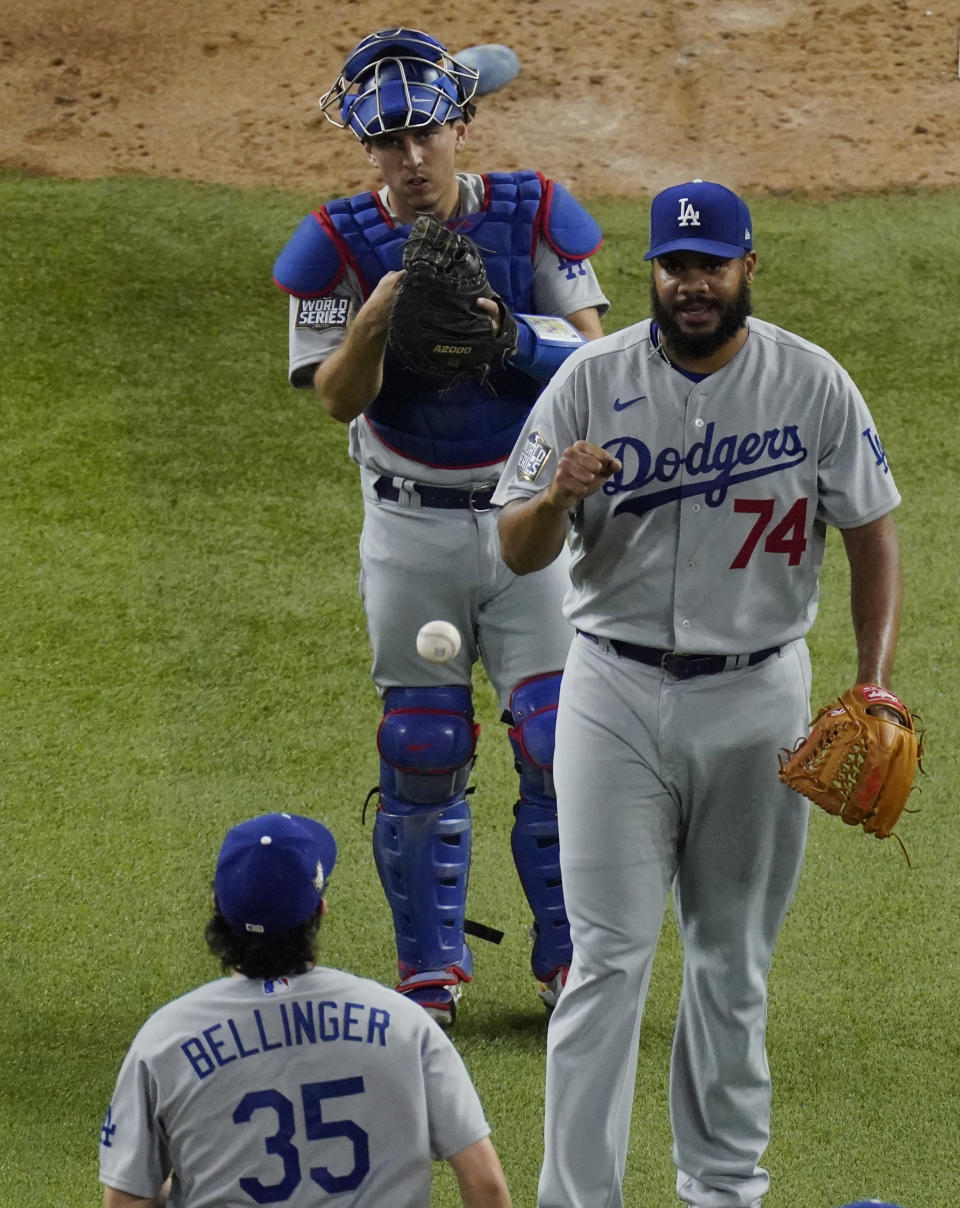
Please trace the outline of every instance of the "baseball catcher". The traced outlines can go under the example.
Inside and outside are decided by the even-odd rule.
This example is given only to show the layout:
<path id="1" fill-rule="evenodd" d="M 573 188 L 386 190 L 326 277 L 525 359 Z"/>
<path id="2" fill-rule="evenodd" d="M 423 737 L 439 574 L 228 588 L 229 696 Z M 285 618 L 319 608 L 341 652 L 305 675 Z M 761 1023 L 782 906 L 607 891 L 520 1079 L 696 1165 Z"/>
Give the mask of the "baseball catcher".
<path id="1" fill-rule="evenodd" d="M 373 655 L 371 675 L 384 704 L 375 744 L 381 761 L 372 851 L 396 931 L 398 990 L 445 1027 L 453 1025 L 462 988 L 474 978 L 466 906 L 473 824 L 469 795 L 479 728 L 473 714 L 472 668 L 481 661 L 498 696 L 519 782 L 510 839 L 512 859 L 534 919 L 530 966 L 540 999 L 552 1010 L 564 984 L 572 953 L 559 866 L 557 806 L 552 779 L 554 720 L 561 676 L 572 633 L 560 610 L 565 578 L 560 570 L 507 581 L 490 500 L 502 467 L 543 385 L 572 353 L 603 333 L 600 316 L 609 306 L 590 261 L 602 238 L 595 219 L 563 186 L 533 169 L 485 173 L 456 171 L 456 158 L 466 142 L 486 53 L 462 62 L 426 31 L 391 26 L 361 39 L 319 105 L 331 123 L 353 133 L 383 187 L 331 200 L 305 216 L 274 264 L 274 279 L 290 296 L 289 381 L 315 391 L 330 417 L 349 426 L 349 448 L 365 482 L 361 569 L 364 605 Z M 434 617 L 451 621 L 463 637 L 461 649 L 445 663 L 429 663 L 416 650 L 417 630 Z"/>
<path id="2" fill-rule="evenodd" d="M 801 739 L 788 759 L 780 754 L 780 779 L 795 790 L 850 825 L 861 825 L 866 832 L 878 838 L 888 838 L 904 809 L 924 750 L 911 712 L 892 692 L 875 684 L 858 684 L 819 711 L 806 738 Z"/>
<path id="3" fill-rule="evenodd" d="M 482 378 L 493 365 L 502 365 L 517 349 L 517 323 L 501 299 L 490 286 L 479 249 L 470 238 L 444 225 L 430 214 L 418 217 L 404 246 L 402 262 L 405 274 L 393 307 L 388 332 L 389 346 L 407 369 L 435 381 L 451 381 L 463 374 L 478 374 Z M 497 305 L 498 317 L 478 305 L 478 299 L 489 299 Z"/>

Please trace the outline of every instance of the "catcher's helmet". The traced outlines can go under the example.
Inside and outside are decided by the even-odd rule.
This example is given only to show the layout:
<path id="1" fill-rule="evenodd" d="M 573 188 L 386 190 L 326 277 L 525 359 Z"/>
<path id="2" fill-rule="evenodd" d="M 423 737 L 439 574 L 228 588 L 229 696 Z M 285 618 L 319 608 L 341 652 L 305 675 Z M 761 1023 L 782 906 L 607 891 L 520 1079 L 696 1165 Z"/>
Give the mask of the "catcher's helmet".
<path id="1" fill-rule="evenodd" d="M 456 61 L 441 43 L 429 35 L 416 30 L 398 27 L 379 31 L 363 39 L 348 57 L 338 78 L 319 102 L 326 117 L 335 125 L 352 129 L 361 141 L 394 130 L 439 124 L 459 118 L 469 122 L 475 111 L 472 99 L 477 90 L 479 70 Z"/>

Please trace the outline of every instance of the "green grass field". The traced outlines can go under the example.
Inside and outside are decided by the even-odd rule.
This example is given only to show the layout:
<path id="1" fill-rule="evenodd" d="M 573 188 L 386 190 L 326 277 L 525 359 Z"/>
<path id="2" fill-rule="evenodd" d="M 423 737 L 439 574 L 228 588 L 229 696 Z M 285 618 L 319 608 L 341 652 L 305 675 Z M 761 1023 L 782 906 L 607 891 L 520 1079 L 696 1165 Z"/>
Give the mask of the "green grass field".
<path id="1" fill-rule="evenodd" d="M 324 960 L 390 982 L 394 941 L 360 809 L 379 772 L 373 738 L 378 715 L 357 588 L 360 493 L 341 427 L 325 418 L 310 395 L 286 386 L 286 302 L 269 280 L 274 256 L 314 197 L 136 180 L 77 183 L 0 175 L 3 242 L 0 527 L 3 664 L 0 712 L 4 873 L 0 885 L 4 986 L 0 996 L 0 1204 L 6 1208 L 91 1208 L 99 1203 L 97 1132 L 123 1052 L 143 1018 L 159 1004 L 218 973 L 201 940 L 214 857 L 226 828 L 254 813 L 283 808 L 324 817 L 342 847 L 324 937 Z M 754 293 L 757 313 L 823 344 L 849 368 L 871 406 L 905 502 L 897 513 L 905 561 L 906 603 L 895 685 L 926 720 L 928 752 L 918 807 L 899 827 L 912 859 L 815 811 L 804 878 L 773 963 L 768 1041 L 775 1091 L 769 1208 L 827 1208 L 870 1195 L 911 1208 L 953 1208 L 960 1197 L 960 1044 L 958 1026 L 960 884 L 953 795 L 957 780 L 956 723 L 949 722 L 957 664 L 956 411 L 959 196 L 906 194 L 831 202 L 757 198 L 753 207 L 761 267 Z M 476 676 L 480 723 L 470 915 L 506 930 L 500 949 L 478 945 L 476 980 L 465 996 L 455 1037 L 482 1094 L 516 1205 L 533 1205 L 540 1158 L 545 1018 L 528 974 L 527 914 L 508 850 L 515 777 L 491 689 Z M 674 1204 L 665 1083 L 680 963 L 669 913 L 646 1012 L 626 1195 L 635 1208 Z M 608 331 L 647 315 L 646 206 L 603 198 L 592 205 L 608 236 L 596 266 L 613 302 Z M 849 686 L 855 670 L 840 542 L 831 540 L 812 645 L 817 700 Z M 446 1167 L 437 1169 L 436 1205 L 456 1203 Z"/>

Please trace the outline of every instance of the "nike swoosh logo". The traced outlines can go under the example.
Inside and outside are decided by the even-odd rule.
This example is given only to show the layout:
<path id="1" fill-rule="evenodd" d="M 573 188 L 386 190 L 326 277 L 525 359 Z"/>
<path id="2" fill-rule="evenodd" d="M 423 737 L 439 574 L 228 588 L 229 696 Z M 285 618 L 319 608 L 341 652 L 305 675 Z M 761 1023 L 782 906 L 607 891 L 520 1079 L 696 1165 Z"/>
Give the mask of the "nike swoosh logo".
<path id="1" fill-rule="evenodd" d="M 647 398 L 647 396 L 644 395 L 622 401 L 618 397 L 613 403 L 614 410 L 619 412 L 636 402 L 641 401 Z"/>

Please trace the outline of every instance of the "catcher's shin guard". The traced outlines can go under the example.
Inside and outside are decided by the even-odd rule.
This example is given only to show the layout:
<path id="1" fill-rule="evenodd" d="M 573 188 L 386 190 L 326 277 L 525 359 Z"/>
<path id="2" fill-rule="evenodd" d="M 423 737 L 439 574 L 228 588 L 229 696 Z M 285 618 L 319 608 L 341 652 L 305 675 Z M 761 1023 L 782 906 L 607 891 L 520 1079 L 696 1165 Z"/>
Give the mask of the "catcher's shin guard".
<path id="1" fill-rule="evenodd" d="M 471 847 L 471 815 L 464 793 L 473 761 L 478 727 L 474 724 L 469 689 L 457 686 L 388 690 L 378 737 L 381 766 L 380 798 L 372 840 L 377 868 L 393 916 L 401 981 L 398 987 L 445 1022 L 452 1022 L 453 1007 L 459 995 L 459 983 L 472 978 L 472 958 L 464 938 L 464 920 Z"/>
<path id="2" fill-rule="evenodd" d="M 515 819 L 511 837 L 514 860 L 521 883 L 534 917 L 534 944 L 530 966 L 541 983 L 562 983 L 572 958 L 572 945 L 564 902 L 560 868 L 557 812 L 552 773 L 556 710 L 561 673 L 555 672 L 525 680 L 516 686 L 510 698 L 510 738 L 520 779 L 520 798 L 514 807 Z"/>

